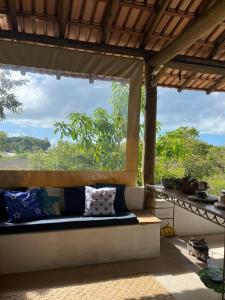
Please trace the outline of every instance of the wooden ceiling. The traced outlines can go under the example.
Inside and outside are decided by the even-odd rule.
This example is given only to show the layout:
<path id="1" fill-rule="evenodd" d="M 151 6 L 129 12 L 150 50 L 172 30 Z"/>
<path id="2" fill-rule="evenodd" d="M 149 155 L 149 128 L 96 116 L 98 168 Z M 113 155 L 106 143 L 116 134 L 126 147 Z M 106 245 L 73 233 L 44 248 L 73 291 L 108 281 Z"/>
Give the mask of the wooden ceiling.
<path id="1" fill-rule="evenodd" d="M 112 0 L 0 0 L 0 38 L 51 44 L 57 44 L 56 39 L 66 46 L 71 46 L 88 50 L 96 49 L 105 52 L 140 56 L 151 55 L 162 50 L 174 41 L 205 12 L 217 1 L 209 0 Z M 200 39 L 179 52 L 180 56 L 176 57 L 163 67 L 157 77 L 159 86 L 173 87 L 181 91 L 185 89 L 204 90 L 208 93 L 215 91 L 225 91 L 225 18 Z M 120 49 L 125 51 L 120 53 Z M 194 65 L 193 69 L 190 64 Z"/>

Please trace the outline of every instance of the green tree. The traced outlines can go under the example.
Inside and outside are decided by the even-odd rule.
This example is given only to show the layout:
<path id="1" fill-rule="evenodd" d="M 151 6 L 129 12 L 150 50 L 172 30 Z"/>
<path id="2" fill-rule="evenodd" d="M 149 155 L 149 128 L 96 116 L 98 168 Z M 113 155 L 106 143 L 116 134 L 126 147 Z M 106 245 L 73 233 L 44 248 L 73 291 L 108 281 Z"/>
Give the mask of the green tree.
<path id="1" fill-rule="evenodd" d="M 39 150 L 33 153 L 29 153 L 29 159 L 34 170 L 73 170 L 94 169 L 93 160 L 89 152 L 83 152 L 79 146 L 79 145 L 72 143 L 68 141 L 64 142 L 60 141 L 56 145 L 47 151 Z"/>
<path id="2" fill-rule="evenodd" d="M 185 127 L 181 127 L 177 129 L 166 133 L 158 138 L 156 150 L 157 150 L 157 155 L 164 158 L 167 162 L 175 160 L 174 159 L 178 161 L 180 160 L 184 160 L 191 150 L 189 146 L 192 142 L 197 140 L 199 135 L 198 131 L 194 128 Z"/>
<path id="3" fill-rule="evenodd" d="M 124 168 L 124 153 L 122 145 L 124 137 L 123 130 L 118 124 L 122 121 L 114 115 L 110 115 L 107 111 L 101 108 L 97 108 L 92 117 L 85 114 L 75 113 L 71 113 L 68 118 L 69 123 L 61 122 L 55 123 L 55 132 L 60 132 L 62 140 L 64 137 L 71 138 L 75 141 L 81 152 L 89 152 L 93 161 L 93 165 L 97 168 L 108 170 L 111 169 Z"/>
<path id="4" fill-rule="evenodd" d="M 96 168 L 104 170 L 117 169 L 122 169 L 125 165 L 125 143 L 127 131 L 127 121 L 128 103 L 129 89 L 128 84 L 122 85 L 118 83 L 112 83 L 112 98 L 110 101 L 112 104 L 112 113 L 108 113 L 105 109 L 97 108 L 91 117 L 83 113 L 71 113 L 68 117 L 68 122 L 57 122 L 54 124 L 56 133 L 60 133 L 62 139 L 66 137 L 73 140 L 80 149 L 81 152 L 90 154 L 92 158 L 92 165 Z"/>
<path id="5" fill-rule="evenodd" d="M 22 103 L 17 100 L 15 93 L 15 88 L 19 87 L 27 83 L 27 80 L 16 79 L 12 78 L 12 75 L 10 71 L 0 71 L 0 120 L 1 120 L 5 119 L 7 110 L 8 111 L 14 113 L 20 113 L 22 110 Z"/>
<path id="6" fill-rule="evenodd" d="M 19 137 L 8 137 L 6 132 L 1 131 L 0 134 L 0 151 L 11 152 L 19 153 L 30 152 L 37 151 L 35 150 L 41 149 L 45 152 L 51 145 L 48 139 L 39 139 L 27 136 Z"/>
<path id="7" fill-rule="evenodd" d="M 3 131 L 0 131 L 0 151 L 4 151 L 6 143 L 7 135 L 7 133 Z"/>

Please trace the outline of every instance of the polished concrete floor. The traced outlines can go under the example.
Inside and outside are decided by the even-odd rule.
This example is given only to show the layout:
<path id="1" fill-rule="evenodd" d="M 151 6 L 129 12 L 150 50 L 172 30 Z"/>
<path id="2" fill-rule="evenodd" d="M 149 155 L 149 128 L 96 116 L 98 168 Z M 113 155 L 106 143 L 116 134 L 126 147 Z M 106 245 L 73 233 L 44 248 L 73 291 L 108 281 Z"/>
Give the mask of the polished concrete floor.
<path id="1" fill-rule="evenodd" d="M 207 289 L 198 277 L 197 273 L 200 268 L 204 267 L 203 263 L 199 262 L 193 257 L 189 256 L 186 249 L 186 239 L 182 238 L 174 238 L 176 239 L 166 240 L 162 239 L 161 246 L 161 257 L 144 260 L 115 263 L 64 269 L 9 275 L 4 275 L 0 276 L 0 293 L 4 292 L 13 291 L 26 290 L 68 285 L 101 280 L 122 276 L 126 276 L 143 273 L 150 273 L 168 290 L 172 293 L 177 300 L 221 299 L 221 295 L 211 290 Z M 223 260 L 223 235 L 205 236 L 211 250 L 209 255 L 213 256 L 212 261 L 217 264 L 222 264 Z"/>

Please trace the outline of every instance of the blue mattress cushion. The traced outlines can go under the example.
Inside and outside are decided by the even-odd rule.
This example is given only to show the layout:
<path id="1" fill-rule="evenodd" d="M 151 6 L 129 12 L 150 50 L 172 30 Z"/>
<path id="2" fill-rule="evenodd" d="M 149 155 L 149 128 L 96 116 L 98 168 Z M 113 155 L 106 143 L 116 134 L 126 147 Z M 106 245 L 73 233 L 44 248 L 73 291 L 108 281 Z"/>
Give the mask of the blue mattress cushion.
<path id="1" fill-rule="evenodd" d="M 96 183 L 96 188 L 109 187 L 115 187 L 116 189 L 116 193 L 114 203 L 114 207 L 116 214 L 118 213 L 125 212 L 128 210 L 126 206 L 125 199 L 125 189 L 126 185 L 122 184 L 116 184 L 100 183 Z"/>
<path id="2" fill-rule="evenodd" d="M 131 212 L 127 211 L 128 212 L 121 213 L 115 216 L 92 216 L 88 217 L 80 216 L 57 216 L 45 219 L 38 220 L 20 223 L 10 223 L 6 222 L 0 223 L 0 234 L 19 233 L 40 231 L 61 230 L 77 228 L 85 228 L 100 227 L 121 225 L 125 225 L 138 224 L 138 221 L 135 214 Z"/>
<path id="3" fill-rule="evenodd" d="M 38 189 L 33 189 L 31 190 L 26 192 L 10 191 L 5 191 L 4 195 L 5 203 L 6 208 L 8 216 L 8 221 L 11 222 L 21 222 L 29 220 L 34 220 L 43 217 L 43 212 L 41 203 L 40 198 L 40 190 Z"/>
<path id="4" fill-rule="evenodd" d="M 85 186 L 76 186 L 78 187 L 64 188 L 65 208 L 65 214 L 70 215 L 83 215 L 85 210 Z"/>

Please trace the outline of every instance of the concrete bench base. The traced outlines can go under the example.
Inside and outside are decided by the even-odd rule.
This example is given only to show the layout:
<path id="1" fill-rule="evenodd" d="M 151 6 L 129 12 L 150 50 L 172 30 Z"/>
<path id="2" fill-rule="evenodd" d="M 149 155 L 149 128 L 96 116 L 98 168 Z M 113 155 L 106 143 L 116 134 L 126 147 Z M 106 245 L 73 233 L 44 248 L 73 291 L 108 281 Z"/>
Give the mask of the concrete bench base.
<path id="1" fill-rule="evenodd" d="M 0 270 L 0 274 L 27 272 L 49 269 L 77 266 L 110 262 L 120 261 L 141 259 L 159 256 L 160 252 L 160 222 L 157 218 L 153 217 L 153 222 L 145 222 L 142 217 L 142 223 L 136 225 L 132 225 L 92 228 L 59 231 L 28 233 L 4 235 L 0 236 L 0 255 L 1 259 Z"/>

